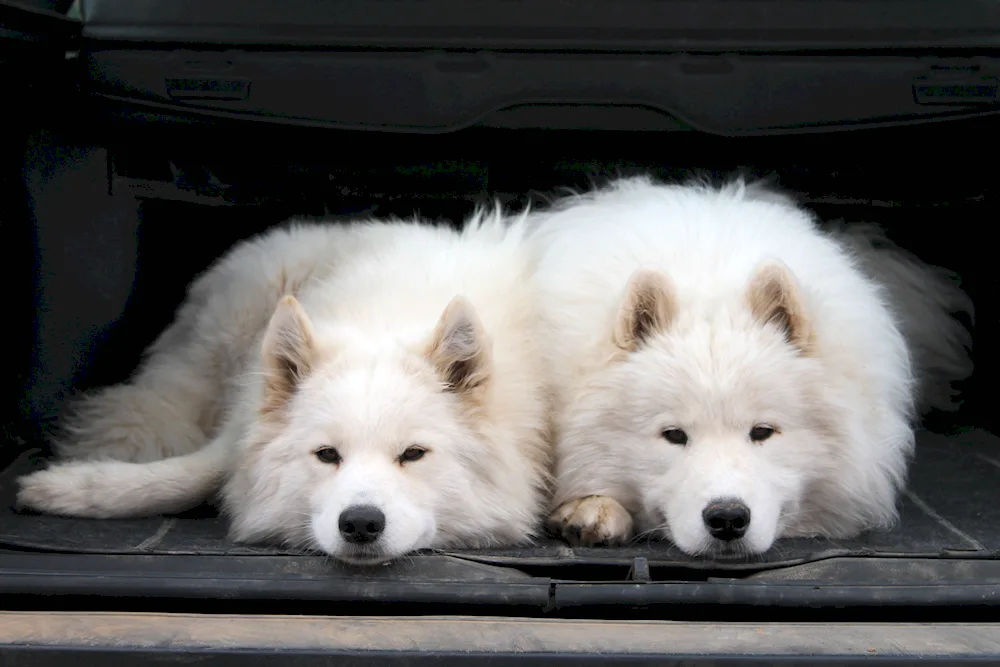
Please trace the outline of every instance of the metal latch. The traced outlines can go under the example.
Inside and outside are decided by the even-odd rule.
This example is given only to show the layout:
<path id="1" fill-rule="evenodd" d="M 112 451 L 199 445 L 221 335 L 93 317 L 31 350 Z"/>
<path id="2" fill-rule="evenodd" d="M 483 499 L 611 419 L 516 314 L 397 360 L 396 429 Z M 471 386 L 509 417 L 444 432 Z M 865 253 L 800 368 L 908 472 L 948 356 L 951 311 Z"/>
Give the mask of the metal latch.
<path id="1" fill-rule="evenodd" d="M 648 561 L 645 557 L 635 557 L 633 561 L 627 576 L 627 580 L 642 583 L 647 583 L 651 581 L 651 576 Z"/>

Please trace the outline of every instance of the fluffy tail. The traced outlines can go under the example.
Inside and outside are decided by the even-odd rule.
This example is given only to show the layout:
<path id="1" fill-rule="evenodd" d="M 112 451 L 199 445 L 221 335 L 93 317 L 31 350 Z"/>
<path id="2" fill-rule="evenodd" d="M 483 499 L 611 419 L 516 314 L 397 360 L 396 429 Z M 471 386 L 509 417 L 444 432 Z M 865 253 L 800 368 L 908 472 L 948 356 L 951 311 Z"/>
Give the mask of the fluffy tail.
<path id="1" fill-rule="evenodd" d="M 97 461 L 72 461 L 58 464 L 46 469 L 19 478 L 18 505 L 56 515 L 89 518 L 135 518 L 180 512 L 198 505 L 213 496 L 220 488 L 226 478 L 232 443 L 221 436 L 194 453 L 147 463 L 105 460 Z"/>
<path id="2" fill-rule="evenodd" d="M 918 407 L 923 413 L 930 409 L 952 411 L 958 408 L 958 392 L 950 385 L 971 375 L 973 367 L 969 354 L 972 343 L 971 332 L 953 314 L 967 315 L 970 325 L 974 318 L 974 306 L 968 295 L 960 288 L 957 276 L 952 272 L 926 264 L 913 255 L 893 244 L 878 226 L 871 224 L 846 224 L 837 222 L 827 225 L 827 231 L 842 242 L 860 261 L 865 272 L 887 290 L 891 303 L 911 351 L 915 373 L 919 383 Z"/>

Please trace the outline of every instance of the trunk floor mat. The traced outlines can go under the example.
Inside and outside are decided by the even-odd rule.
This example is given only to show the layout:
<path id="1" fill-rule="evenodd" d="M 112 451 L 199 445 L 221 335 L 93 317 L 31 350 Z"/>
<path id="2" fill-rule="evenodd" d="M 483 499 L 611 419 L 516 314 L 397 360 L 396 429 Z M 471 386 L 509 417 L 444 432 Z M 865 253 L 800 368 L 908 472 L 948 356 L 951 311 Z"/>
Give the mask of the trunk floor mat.
<path id="1" fill-rule="evenodd" d="M 635 557 L 645 557 L 651 566 L 723 570 L 762 569 L 787 566 L 839 556 L 998 558 L 1000 549 L 1000 438 L 983 430 L 970 430 L 947 436 L 924 431 L 918 434 L 917 454 L 910 471 L 910 484 L 901 498 L 901 520 L 893 530 L 873 532 L 848 540 L 796 538 L 779 541 L 766 555 L 751 558 L 710 560 L 688 557 L 666 541 L 642 542 L 618 548 L 571 548 L 558 541 L 544 540 L 532 546 L 485 550 L 447 552 L 471 560 L 500 565 L 630 564 Z M 0 547 L 43 552 L 100 554 L 273 556 L 298 553 L 277 547 L 234 544 L 227 539 L 225 521 L 206 507 L 174 517 L 161 517 L 138 520 L 85 520 L 17 513 L 14 509 L 16 478 L 41 463 L 26 453 L 0 475 Z"/>

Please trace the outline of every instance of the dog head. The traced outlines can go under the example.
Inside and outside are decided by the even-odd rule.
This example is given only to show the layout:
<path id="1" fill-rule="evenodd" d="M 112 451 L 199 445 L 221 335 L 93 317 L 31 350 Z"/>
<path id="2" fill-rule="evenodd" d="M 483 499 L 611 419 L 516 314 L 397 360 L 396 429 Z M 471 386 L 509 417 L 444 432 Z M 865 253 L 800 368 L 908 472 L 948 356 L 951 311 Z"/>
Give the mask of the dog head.
<path id="1" fill-rule="evenodd" d="M 664 273 L 644 269 L 632 274 L 612 333 L 616 354 L 597 381 L 578 403 L 570 420 L 571 436 L 598 440 L 634 485 L 637 505 L 687 554 L 753 554 L 768 551 L 787 523 L 800 513 L 807 486 L 822 474 L 833 441 L 832 406 L 822 404 L 821 364 L 813 357 L 813 332 L 794 277 L 782 263 L 769 262 L 760 266 L 748 281 L 742 300 L 715 308 L 683 308 L 672 282 Z"/>
<path id="2" fill-rule="evenodd" d="M 238 501 L 229 503 L 237 540 L 276 539 L 319 550 L 345 562 L 359 564 L 388 561 L 418 549 L 448 545 L 481 520 L 476 480 L 488 474 L 488 458 L 476 426 L 480 407 L 491 380 L 491 345 L 471 304 L 459 296 L 450 303 L 421 349 L 410 349 L 394 340 L 369 340 L 357 334 L 328 336 L 318 333 L 300 304 L 292 297 L 283 298 L 271 320 L 262 347 L 264 377 L 261 408 L 243 471 L 245 486 Z"/>

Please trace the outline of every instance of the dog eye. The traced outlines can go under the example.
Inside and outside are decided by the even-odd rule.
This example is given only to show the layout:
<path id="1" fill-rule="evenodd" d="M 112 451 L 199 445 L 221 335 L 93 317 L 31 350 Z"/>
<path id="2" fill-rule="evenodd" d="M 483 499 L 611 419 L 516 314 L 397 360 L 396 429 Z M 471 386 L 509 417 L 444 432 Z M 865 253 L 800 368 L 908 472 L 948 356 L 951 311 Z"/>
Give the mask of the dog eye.
<path id="1" fill-rule="evenodd" d="M 750 430 L 749 435 L 750 439 L 754 442 L 763 442 L 772 436 L 775 432 L 774 428 L 765 424 L 761 424 L 754 427 Z"/>
<path id="2" fill-rule="evenodd" d="M 663 438 L 672 444 L 684 446 L 688 441 L 688 437 L 684 430 L 675 428 L 664 429 L 662 433 Z"/>
<path id="3" fill-rule="evenodd" d="M 330 447 L 326 447 L 316 451 L 315 454 L 320 461 L 330 464 L 337 464 L 341 463 L 342 459 L 339 453 L 335 448 Z"/>
<path id="4" fill-rule="evenodd" d="M 399 458 L 400 463 L 414 462 L 420 459 L 425 455 L 427 450 L 418 446 L 411 446 L 402 453 Z"/>

